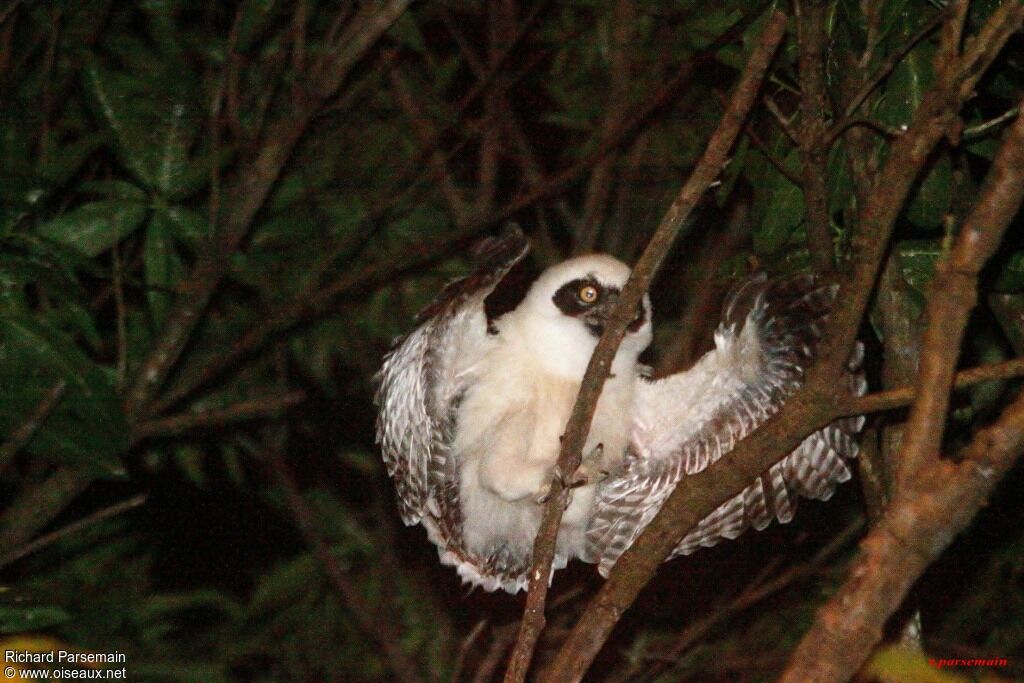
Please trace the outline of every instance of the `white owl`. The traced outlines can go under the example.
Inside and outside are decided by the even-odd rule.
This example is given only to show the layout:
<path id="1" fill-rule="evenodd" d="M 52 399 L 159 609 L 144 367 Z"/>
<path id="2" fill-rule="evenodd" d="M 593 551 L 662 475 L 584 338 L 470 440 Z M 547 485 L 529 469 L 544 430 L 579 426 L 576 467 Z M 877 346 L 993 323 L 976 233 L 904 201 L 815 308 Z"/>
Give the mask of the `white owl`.
<path id="1" fill-rule="evenodd" d="M 559 443 L 591 355 L 631 270 L 607 254 L 577 257 L 545 270 L 515 309 L 489 322 L 484 300 L 528 250 L 528 241 L 517 228 L 483 243 L 476 272 L 448 285 L 419 319 L 419 327 L 398 341 L 386 358 L 379 377 L 377 438 L 390 476 L 396 486 L 401 516 L 407 525 L 422 523 L 445 564 L 454 565 L 464 580 L 489 590 L 517 591 L 526 587 L 532 548 L 559 452 Z M 560 526 L 554 567 L 561 568 L 573 557 L 596 563 L 604 576 L 658 511 L 681 477 L 703 470 L 769 417 L 800 385 L 836 291 L 806 275 L 771 281 L 761 275 L 742 281 L 728 296 L 715 338 L 716 346 L 688 370 L 654 381 L 637 360 L 652 340 L 651 305 L 646 296 L 628 328 L 599 401 L 570 503 Z M 855 437 L 864 419 L 839 420 L 805 439 L 799 447 L 704 520 L 682 540 L 673 555 L 687 554 L 753 527 L 761 530 L 774 519 L 784 523 L 792 519 L 796 496 L 829 499 L 836 484 L 851 478 L 847 462 L 859 452 Z M 845 379 L 853 393 L 864 393 L 864 378 L 851 372 Z"/>

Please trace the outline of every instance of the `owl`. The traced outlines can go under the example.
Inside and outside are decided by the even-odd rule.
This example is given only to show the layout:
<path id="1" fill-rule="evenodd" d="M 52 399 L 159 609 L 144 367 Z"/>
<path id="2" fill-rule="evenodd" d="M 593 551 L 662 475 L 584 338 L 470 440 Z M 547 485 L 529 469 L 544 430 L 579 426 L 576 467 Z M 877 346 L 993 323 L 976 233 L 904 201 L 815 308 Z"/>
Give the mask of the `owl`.
<path id="1" fill-rule="evenodd" d="M 422 524 L 445 565 L 452 565 L 464 581 L 488 590 L 515 592 L 526 588 L 533 545 L 553 476 L 563 433 L 590 358 L 631 272 L 629 267 L 611 256 L 596 254 L 571 259 L 545 270 L 514 309 L 489 320 L 485 300 L 529 250 L 528 239 L 513 227 L 479 246 L 475 272 L 449 284 L 419 316 L 414 330 L 396 342 L 379 372 L 377 438 L 386 468 L 396 488 L 399 511 L 406 525 Z M 778 410 L 801 385 L 835 296 L 835 288 L 806 275 L 770 280 L 762 274 L 742 280 L 727 296 L 713 348 L 688 370 L 655 380 L 638 358 L 652 341 L 652 308 L 647 295 L 636 308 L 599 399 L 579 470 L 567 477 L 572 495 L 559 529 L 553 570 L 574 558 L 594 564 L 604 577 L 662 506 L 680 479 L 705 469 Z M 764 529 L 771 521 L 790 522 L 798 496 L 828 500 L 836 484 L 849 479 L 863 417 L 838 420 L 806 438 L 801 445 L 702 521 L 681 540 L 673 557 L 737 537 L 747 528 Z M 843 381 L 855 395 L 865 390 L 859 348 Z"/>

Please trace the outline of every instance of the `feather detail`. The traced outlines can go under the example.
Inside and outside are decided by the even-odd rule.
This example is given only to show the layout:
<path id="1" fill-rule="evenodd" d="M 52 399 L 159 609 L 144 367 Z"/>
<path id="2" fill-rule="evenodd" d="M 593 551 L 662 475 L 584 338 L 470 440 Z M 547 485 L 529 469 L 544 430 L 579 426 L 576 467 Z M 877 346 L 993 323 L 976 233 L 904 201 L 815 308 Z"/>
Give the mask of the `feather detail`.
<path id="1" fill-rule="evenodd" d="M 388 474 L 395 486 L 400 515 L 407 526 L 422 522 L 447 564 L 479 563 L 478 569 L 459 569 L 463 577 L 472 574 L 484 585 L 507 581 L 507 575 L 520 569 L 504 566 L 499 558 L 470 558 L 462 552 L 462 523 L 457 465 L 449 453 L 453 439 L 457 409 L 468 383 L 465 349 L 480 346 L 488 331 L 483 301 L 529 250 L 529 242 L 517 227 L 509 227 L 501 237 L 484 240 L 475 252 L 477 267 L 471 275 L 449 283 L 429 306 L 418 316 L 419 327 L 396 341 L 377 376 L 378 386 L 375 401 L 379 408 L 376 435 Z"/>
<path id="2" fill-rule="evenodd" d="M 721 323 L 715 334 L 716 349 L 708 353 L 692 369 L 657 381 L 639 382 L 630 457 L 622 474 L 604 482 L 599 491 L 595 514 L 587 533 L 586 560 L 598 562 L 604 576 L 649 523 L 683 476 L 701 471 L 733 449 L 737 442 L 774 414 L 801 385 L 835 296 L 837 287 L 819 284 L 811 275 L 771 280 L 760 274 L 740 282 L 727 297 Z M 856 435 L 864 420 L 839 420 L 807 438 L 801 445 L 738 495 L 722 504 L 683 539 L 672 556 L 717 544 L 722 538 L 734 539 L 747 528 L 763 529 L 774 519 L 785 524 L 793 518 L 797 495 L 827 500 L 836 484 L 851 477 L 845 460 L 857 456 Z M 864 393 L 864 378 L 856 373 L 864 353 L 859 345 L 849 374 L 851 393 Z"/>

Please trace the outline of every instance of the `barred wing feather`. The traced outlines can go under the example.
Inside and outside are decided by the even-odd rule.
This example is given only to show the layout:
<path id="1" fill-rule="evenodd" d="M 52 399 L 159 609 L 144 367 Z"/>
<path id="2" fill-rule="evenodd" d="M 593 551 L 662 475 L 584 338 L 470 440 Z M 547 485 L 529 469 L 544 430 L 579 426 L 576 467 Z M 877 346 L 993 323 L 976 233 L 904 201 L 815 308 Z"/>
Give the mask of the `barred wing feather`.
<path id="1" fill-rule="evenodd" d="M 683 476 L 700 472 L 734 448 L 737 442 L 770 417 L 801 384 L 835 296 L 835 287 L 820 284 L 810 275 L 770 281 L 762 274 L 741 282 L 727 297 L 722 321 L 715 335 L 716 347 L 689 370 L 654 381 L 642 380 L 638 388 L 630 452 L 623 472 L 606 480 L 601 486 L 587 537 L 587 558 L 598 563 L 604 576 L 652 519 Z M 827 500 L 836 484 L 851 477 L 845 460 L 858 454 L 854 436 L 862 424 L 862 418 L 839 420 L 807 438 L 801 445 L 735 497 L 725 502 L 687 535 L 673 552 L 673 557 L 738 536 L 748 528 L 763 529 L 774 519 L 784 523 L 792 519 L 797 495 Z M 864 378 L 849 374 L 851 392 L 864 393 Z"/>
<path id="2" fill-rule="evenodd" d="M 376 435 L 388 473 L 396 486 L 400 513 L 407 526 L 424 520 L 430 532 L 444 536 L 456 535 L 460 526 L 458 500 L 457 469 L 447 454 L 453 435 L 455 411 L 465 385 L 465 350 L 481 347 L 488 329 L 483 302 L 513 266 L 525 256 L 529 248 L 528 240 L 517 227 L 510 227 L 502 236 L 484 241 L 477 250 L 477 268 L 471 275 L 450 283 L 418 317 L 419 327 L 397 341 L 387 356 L 377 379 L 379 383 L 375 399 L 379 409 Z M 446 538 L 451 542 L 458 542 L 458 538 Z"/>

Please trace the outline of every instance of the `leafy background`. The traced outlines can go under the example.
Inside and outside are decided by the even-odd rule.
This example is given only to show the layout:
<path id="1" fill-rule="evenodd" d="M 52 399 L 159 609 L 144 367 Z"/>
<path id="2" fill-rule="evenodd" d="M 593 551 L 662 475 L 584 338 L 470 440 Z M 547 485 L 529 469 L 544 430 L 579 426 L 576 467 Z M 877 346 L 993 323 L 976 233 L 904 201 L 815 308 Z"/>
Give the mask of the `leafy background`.
<path id="1" fill-rule="evenodd" d="M 384 641 L 411 660 L 423 680 L 489 680 L 511 643 L 521 598 L 466 592 L 418 529 L 402 529 L 373 442 L 372 376 L 389 344 L 447 279 L 466 272 L 468 244 L 513 219 L 534 239 L 533 270 L 572 254 L 596 249 L 634 260 L 720 118 L 724 101 L 772 3 L 608 0 L 386 3 L 148 0 L 12 0 L 0 10 L 0 628 L 5 649 L 124 651 L 131 681 L 370 681 L 399 677 Z M 666 565 L 607 648 L 594 680 L 770 680 L 851 555 L 866 506 L 857 485 L 847 485 L 829 505 L 806 504 L 795 523 Z M 785 273 L 810 267 L 798 148 L 766 106 L 758 106 L 713 196 L 707 197 L 652 293 L 658 316 L 656 365 L 663 371 L 686 366 L 707 346 L 719 299 L 733 277 L 757 267 Z M 924 296 L 935 261 L 971 200 L 1023 89 L 1022 41 L 1014 37 L 965 110 L 963 143 L 939 148 L 901 217 L 883 292 L 864 331 L 873 386 L 892 357 L 914 352 Z M 973 526 L 923 579 L 912 600 L 924 626 L 926 650 L 940 656 L 1009 656 L 1006 676 L 1024 675 L 1024 514 L 1017 471 Z M 851 149 L 877 164 L 934 79 L 935 34 L 929 34 L 901 59 L 860 110 L 870 122 L 835 143 L 827 162 L 829 228 L 840 266 L 854 232 L 858 192 Z M 838 118 L 861 76 L 872 73 L 942 9 L 937 1 L 828 2 L 828 92 Z M 1024 244 L 1014 229 L 986 275 L 962 361 L 965 366 L 1008 359 L 1024 350 Z M 951 450 L 1006 402 L 1013 383 L 1002 381 L 957 395 Z M 766 94 L 788 126 L 799 119 L 798 47 L 792 34 L 774 64 Z M 550 646 L 598 582 L 591 567 L 574 567 L 555 580 Z M 921 657 L 879 653 L 864 679 L 917 680 Z M 875 418 L 865 439 L 885 450 L 900 413 Z M 999 2 L 973 2 L 967 32 L 975 30 Z"/>

